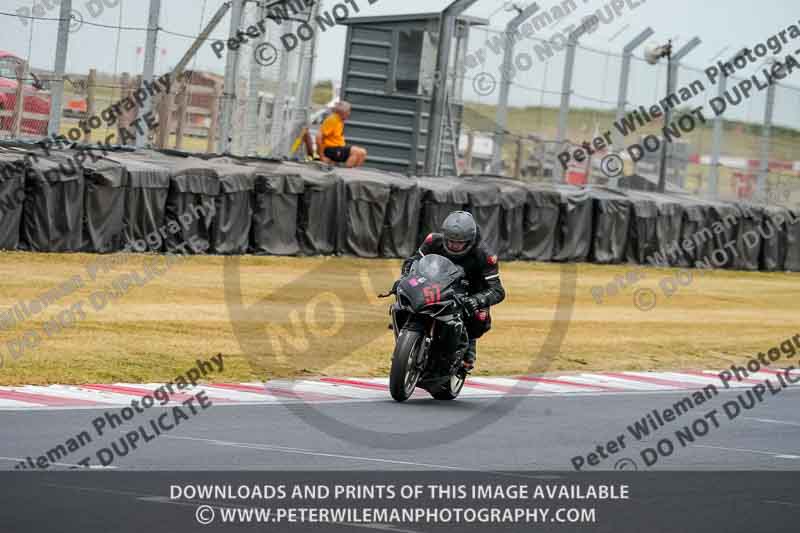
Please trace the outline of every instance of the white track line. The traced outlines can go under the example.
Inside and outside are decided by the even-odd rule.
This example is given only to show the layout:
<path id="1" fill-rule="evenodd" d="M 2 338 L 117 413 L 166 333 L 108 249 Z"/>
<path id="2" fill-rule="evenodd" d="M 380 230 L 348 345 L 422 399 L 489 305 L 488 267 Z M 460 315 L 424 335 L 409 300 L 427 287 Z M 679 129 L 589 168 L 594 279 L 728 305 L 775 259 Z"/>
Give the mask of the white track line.
<path id="1" fill-rule="evenodd" d="M 771 500 L 765 500 L 761 502 L 763 503 L 774 504 L 787 506 L 796 507 L 800 507 L 800 504 L 790 502 L 786 502 Z"/>
<path id="2" fill-rule="evenodd" d="M 694 447 L 723 450 L 728 451 L 732 451 L 772 456 L 773 458 L 790 459 L 800 459 L 800 455 L 786 454 L 787 453 L 758 450 L 756 450 L 737 448 L 733 448 L 709 445 L 701 445 L 697 444 L 691 446 Z"/>
<path id="3" fill-rule="evenodd" d="M 295 454 L 321 457 L 336 458 L 364 462 L 370 462 L 422 467 L 434 469 L 465 470 L 464 468 L 444 465 L 413 462 L 369 457 L 338 454 L 295 448 L 274 445 L 232 442 L 216 439 L 212 439 L 164 435 L 164 438 L 178 440 L 186 440 L 190 441 L 203 442 L 214 445 L 256 450 Z"/>
<path id="4" fill-rule="evenodd" d="M 75 464 L 55 462 L 48 462 L 48 465 L 62 466 L 81 469 L 86 469 L 86 466 Z M 0 456 L 0 460 L 10 461 L 17 463 L 24 462 L 28 459 L 24 458 L 4 457 Z M 88 467 L 90 469 L 115 469 L 118 467 L 114 466 L 90 465 Z M 32 471 L 37 470 L 34 468 L 27 468 L 26 471 Z M 42 471 L 47 470 L 47 468 L 43 468 Z M 23 469 L 18 470 L 23 472 Z"/>
<path id="5" fill-rule="evenodd" d="M 793 426 L 800 427 L 800 423 L 791 421 L 784 421 L 780 420 L 768 419 L 749 417 L 743 417 L 743 419 L 756 421 L 766 423 L 771 423 L 775 424 Z"/>

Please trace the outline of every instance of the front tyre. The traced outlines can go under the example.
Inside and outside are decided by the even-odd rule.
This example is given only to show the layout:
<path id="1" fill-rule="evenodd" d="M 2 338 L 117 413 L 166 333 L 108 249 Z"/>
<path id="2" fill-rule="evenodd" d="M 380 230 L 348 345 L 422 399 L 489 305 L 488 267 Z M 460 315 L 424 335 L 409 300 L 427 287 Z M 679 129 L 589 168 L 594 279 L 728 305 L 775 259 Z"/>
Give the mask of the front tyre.
<path id="1" fill-rule="evenodd" d="M 440 400 L 453 400 L 457 398 L 463 387 L 465 379 L 461 373 L 451 376 L 449 380 L 437 390 L 430 391 L 431 396 L 435 399 Z"/>
<path id="2" fill-rule="evenodd" d="M 403 328 L 398 337 L 393 355 L 389 383 L 390 392 L 393 399 L 400 403 L 407 400 L 413 393 L 420 376 L 420 371 L 417 367 L 416 362 L 418 351 L 423 348 L 424 332 Z"/>

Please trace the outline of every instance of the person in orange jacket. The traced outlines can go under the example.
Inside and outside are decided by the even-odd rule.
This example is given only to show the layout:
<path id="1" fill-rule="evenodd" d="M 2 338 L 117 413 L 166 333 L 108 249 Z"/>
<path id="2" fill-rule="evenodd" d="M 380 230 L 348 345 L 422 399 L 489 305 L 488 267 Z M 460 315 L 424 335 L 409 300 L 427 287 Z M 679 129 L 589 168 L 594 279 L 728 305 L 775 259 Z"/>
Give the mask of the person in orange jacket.
<path id="1" fill-rule="evenodd" d="M 318 153 L 322 162 L 329 164 L 338 163 L 344 163 L 349 168 L 362 166 L 367 156 L 367 150 L 361 147 L 347 144 L 344 137 L 344 122 L 349 119 L 351 112 L 351 104 L 342 100 L 334 106 L 333 113 L 325 119 L 320 128 L 317 138 Z"/>

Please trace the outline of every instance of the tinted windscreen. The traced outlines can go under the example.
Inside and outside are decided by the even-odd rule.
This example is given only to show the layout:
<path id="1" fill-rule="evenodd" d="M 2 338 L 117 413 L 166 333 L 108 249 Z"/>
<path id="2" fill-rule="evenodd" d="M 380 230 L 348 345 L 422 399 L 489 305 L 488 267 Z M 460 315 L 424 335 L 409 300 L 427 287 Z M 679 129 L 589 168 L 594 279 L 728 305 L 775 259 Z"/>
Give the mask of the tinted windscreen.
<path id="1" fill-rule="evenodd" d="M 426 277 L 430 280 L 435 280 L 439 281 L 446 280 L 451 281 L 462 274 L 462 269 L 443 256 L 432 254 L 424 257 L 416 263 L 415 271 L 420 276 Z"/>

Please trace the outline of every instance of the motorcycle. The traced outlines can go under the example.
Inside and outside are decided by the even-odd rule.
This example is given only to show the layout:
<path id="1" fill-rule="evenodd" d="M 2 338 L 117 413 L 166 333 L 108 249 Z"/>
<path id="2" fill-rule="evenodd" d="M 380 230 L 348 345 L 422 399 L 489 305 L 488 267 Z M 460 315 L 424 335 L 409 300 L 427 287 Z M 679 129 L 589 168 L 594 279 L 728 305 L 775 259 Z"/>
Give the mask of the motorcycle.
<path id="1" fill-rule="evenodd" d="M 389 384 L 392 398 L 400 403 L 407 400 L 418 386 L 429 392 L 433 398 L 440 400 L 454 400 L 463 388 L 467 373 L 463 366 L 463 357 L 469 341 L 465 325 L 466 310 L 462 300 L 467 294 L 468 285 L 464 269 L 443 256 L 430 254 L 414 262 L 407 274 L 397 281 L 391 292 L 379 296 L 386 297 L 394 294 L 397 300 L 390 307 L 390 316 L 396 344 L 393 353 Z"/>

